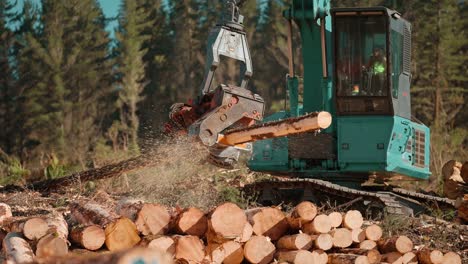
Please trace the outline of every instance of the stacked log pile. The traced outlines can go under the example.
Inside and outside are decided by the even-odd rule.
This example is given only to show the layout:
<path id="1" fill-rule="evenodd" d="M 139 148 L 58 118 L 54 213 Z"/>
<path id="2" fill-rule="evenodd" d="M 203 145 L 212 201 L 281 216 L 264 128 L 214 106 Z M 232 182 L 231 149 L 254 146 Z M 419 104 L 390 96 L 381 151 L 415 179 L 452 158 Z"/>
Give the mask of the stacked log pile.
<path id="1" fill-rule="evenodd" d="M 442 252 L 424 247 L 416 250 L 411 239 L 403 235 L 385 237 L 380 226 L 373 224 L 365 224 L 360 211 L 334 212 L 327 214 L 320 212 L 313 203 L 303 202 L 298 205 L 288 214 L 275 207 L 266 207 L 243 210 L 233 203 L 224 203 L 206 213 L 196 208 L 174 209 L 157 204 L 138 202 L 125 202 L 112 209 L 90 202 L 81 202 L 70 203 L 69 210 L 65 215 L 58 213 L 37 217 L 22 217 L 12 216 L 7 204 L 0 204 L 0 218 L 3 253 L 6 263 L 207 263 L 224 263 L 228 264 L 251 263 L 257 264 L 278 263 L 304 264 L 311 263 L 370 263 L 421 263 L 425 264 L 462 263 L 460 256 L 452 252 Z M 87 257 L 74 255 L 68 252 L 70 247 L 86 249 L 90 251 L 108 251 Z"/>

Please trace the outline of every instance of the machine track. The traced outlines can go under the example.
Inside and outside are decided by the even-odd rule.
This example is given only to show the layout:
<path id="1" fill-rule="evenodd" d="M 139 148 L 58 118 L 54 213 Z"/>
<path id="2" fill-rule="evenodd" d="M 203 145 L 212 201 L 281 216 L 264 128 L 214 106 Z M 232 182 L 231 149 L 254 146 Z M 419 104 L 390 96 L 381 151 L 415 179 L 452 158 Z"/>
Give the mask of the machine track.
<path id="1" fill-rule="evenodd" d="M 349 200 L 350 206 L 354 203 L 359 205 L 361 209 L 380 212 L 384 212 L 388 214 L 413 216 L 416 214 L 426 211 L 429 207 L 436 208 L 454 208 L 455 201 L 449 199 L 432 196 L 409 191 L 402 189 L 394 189 L 391 191 L 380 191 L 374 192 L 354 189 L 346 187 L 326 181 L 318 179 L 276 178 L 275 180 L 265 181 L 250 184 L 244 188 L 249 191 L 261 192 L 260 198 L 260 202 L 275 202 L 275 195 L 282 190 L 300 189 L 305 191 L 302 200 L 318 200 L 317 196 L 326 196 L 333 199 L 338 199 L 345 202 Z"/>

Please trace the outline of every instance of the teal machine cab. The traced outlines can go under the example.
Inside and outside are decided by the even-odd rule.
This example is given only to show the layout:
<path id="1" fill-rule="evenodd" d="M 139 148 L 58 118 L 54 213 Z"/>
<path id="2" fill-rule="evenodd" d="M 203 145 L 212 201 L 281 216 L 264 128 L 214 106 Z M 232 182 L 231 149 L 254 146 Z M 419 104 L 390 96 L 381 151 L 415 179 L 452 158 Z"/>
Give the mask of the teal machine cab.
<path id="1" fill-rule="evenodd" d="M 410 86 L 411 78 L 411 25 L 397 12 L 383 7 L 361 8 L 342 8 L 330 9 L 330 2 L 322 0 L 293 0 L 289 9 L 284 12 L 284 16 L 290 23 L 294 22 L 300 31 L 304 72 L 302 78 L 291 73 L 291 69 L 286 81 L 289 97 L 289 108 L 265 118 L 264 121 L 271 121 L 318 111 L 329 111 L 333 117 L 332 126 L 320 133 L 312 133 L 284 138 L 263 140 L 254 143 L 252 156 L 248 164 L 251 170 L 291 175 L 298 177 L 319 178 L 343 185 L 357 187 L 371 176 L 384 179 L 397 175 L 402 175 L 420 179 L 427 179 L 430 175 L 429 165 L 430 135 L 429 128 L 411 116 Z"/>

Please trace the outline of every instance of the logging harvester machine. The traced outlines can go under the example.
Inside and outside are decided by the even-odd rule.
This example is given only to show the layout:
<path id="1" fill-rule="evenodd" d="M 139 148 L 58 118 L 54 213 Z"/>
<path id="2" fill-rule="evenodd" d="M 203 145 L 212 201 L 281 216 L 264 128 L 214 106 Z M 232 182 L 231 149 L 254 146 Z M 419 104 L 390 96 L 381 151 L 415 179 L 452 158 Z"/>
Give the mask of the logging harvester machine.
<path id="1" fill-rule="evenodd" d="M 184 131 L 198 138 L 203 144 L 209 147 L 210 159 L 218 165 L 229 166 L 236 162 L 242 149 L 252 151 L 248 166 L 251 170 L 279 175 L 276 180 L 256 183 L 253 187 L 262 191 L 261 200 L 275 202 L 278 190 L 301 190 L 300 198 L 311 200 L 319 199 L 324 195 L 339 200 L 356 202 L 371 208 L 395 214 L 412 214 L 424 211 L 428 204 L 452 208 L 454 200 L 409 191 L 383 183 L 387 180 L 396 177 L 426 179 L 430 176 L 429 163 L 430 132 L 428 127 L 412 117 L 410 101 L 411 25 L 398 12 L 382 7 L 350 8 L 330 8 L 330 0 L 293 0 L 283 15 L 288 26 L 288 44 L 289 72 L 286 76 L 286 84 L 289 106 L 286 110 L 264 117 L 264 100 L 246 88 L 253 73 L 249 48 L 239 8 L 244 1 L 228 0 L 222 20 L 212 30 L 208 39 L 206 74 L 197 99 L 189 103 L 178 103 L 171 106 L 170 119 L 166 129 Z M 240 61 L 240 86 L 222 83 L 212 90 L 214 75 L 223 57 Z M 303 69 L 303 78 L 297 76 L 294 70 L 293 51 L 293 22 L 297 25 L 301 38 Z M 303 92 L 299 93 L 302 79 Z"/>

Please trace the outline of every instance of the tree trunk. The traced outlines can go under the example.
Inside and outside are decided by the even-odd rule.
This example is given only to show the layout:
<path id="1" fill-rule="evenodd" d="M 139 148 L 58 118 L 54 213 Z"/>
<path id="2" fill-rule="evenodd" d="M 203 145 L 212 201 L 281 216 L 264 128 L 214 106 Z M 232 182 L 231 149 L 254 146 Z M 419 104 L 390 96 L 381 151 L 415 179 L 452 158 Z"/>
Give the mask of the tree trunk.
<path id="1" fill-rule="evenodd" d="M 75 220 L 79 223 L 83 225 L 91 225 L 95 224 L 105 228 L 109 224 L 115 221 L 118 217 L 116 214 L 98 204 L 89 202 L 85 203 L 83 202 L 81 203 L 71 203 L 70 208 L 71 214 Z"/>
<path id="2" fill-rule="evenodd" d="M 338 253 L 348 254 L 363 255 L 367 256 L 370 264 L 377 264 L 381 262 L 382 256 L 378 250 L 374 249 L 368 250 L 364 249 L 352 248 L 345 248 L 341 249 L 338 249 L 337 252 Z"/>
<path id="3" fill-rule="evenodd" d="M 333 239 L 333 246 L 339 248 L 345 248 L 351 246 L 353 242 L 352 236 L 352 232 L 349 230 L 345 228 L 337 228 L 339 229 L 332 230 L 330 234 L 332 235 Z"/>
<path id="4" fill-rule="evenodd" d="M 11 218 L 12 216 L 12 214 L 11 209 L 9 205 L 4 203 L 0 203 L 0 225 L 2 225 L 3 221 L 8 218 Z"/>
<path id="5" fill-rule="evenodd" d="M 110 251 L 117 251 L 122 250 L 129 249 L 133 247 L 140 242 L 141 238 L 138 236 L 138 232 L 136 226 L 132 221 L 125 217 L 122 217 L 109 224 L 105 228 L 105 237 L 106 235 L 105 243 L 107 247 Z"/>
<path id="6" fill-rule="evenodd" d="M 377 241 L 380 239 L 381 239 L 383 232 L 381 227 L 377 225 L 373 224 L 365 228 L 365 236 L 367 240 Z"/>
<path id="7" fill-rule="evenodd" d="M 247 223 L 247 218 L 243 210 L 236 205 L 232 203 L 224 203 L 213 210 L 208 216 L 208 231 L 211 235 L 210 240 L 213 242 L 222 243 L 228 240 L 235 239 L 241 237 L 246 223 Z"/>
<path id="8" fill-rule="evenodd" d="M 166 234 L 169 228 L 171 217 L 168 210 L 165 206 L 157 204 L 147 203 L 138 203 L 134 204 L 131 204 L 123 208 L 121 208 L 119 214 L 126 217 L 135 222 L 138 230 L 143 236 L 150 235 L 162 235 Z"/>
<path id="9" fill-rule="evenodd" d="M 70 254 L 66 256 L 59 257 L 39 258 L 33 263 L 42 264 L 97 264 L 95 263 L 104 264 L 117 264 L 140 263 L 156 263 L 173 264 L 172 257 L 166 254 L 157 251 L 152 249 L 142 248 L 135 248 L 131 249 L 107 254 L 99 254 L 92 256 L 87 256 Z"/>
<path id="10" fill-rule="evenodd" d="M 331 223 L 330 218 L 326 215 L 322 214 L 317 216 L 316 216 L 312 222 L 306 223 L 303 227 L 303 232 L 309 234 L 320 234 L 320 233 L 324 234 L 330 232 L 331 228 Z"/>
<path id="11" fill-rule="evenodd" d="M 359 244 L 360 243 L 366 239 L 366 236 L 365 231 L 360 228 L 355 229 L 351 230 L 351 234 L 353 243 Z"/>
<path id="12" fill-rule="evenodd" d="M 312 246 L 313 242 L 312 237 L 306 234 L 302 233 L 300 234 L 292 235 L 288 236 L 284 236 L 279 239 L 277 243 L 277 247 L 278 249 L 291 250 L 307 250 Z"/>
<path id="13" fill-rule="evenodd" d="M 345 227 L 352 230 L 353 229 L 361 228 L 363 223 L 363 219 L 362 215 L 359 211 L 355 210 L 349 210 L 345 215 L 343 219 L 343 223 L 344 227 Z"/>
<path id="14" fill-rule="evenodd" d="M 176 233 L 183 235 L 191 235 L 201 237 L 203 237 L 207 230 L 208 224 L 207 218 L 203 212 L 199 209 L 193 207 L 184 210 L 180 213 L 179 213 L 174 222 Z"/>
<path id="15" fill-rule="evenodd" d="M 258 236 L 268 236 L 273 241 L 277 240 L 286 233 L 289 228 L 288 222 L 283 212 L 277 208 L 269 207 L 265 208 L 259 208 L 246 211 L 247 217 L 251 226 L 252 224 L 254 234 Z"/>
<path id="16" fill-rule="evenodd" d="M 359 245 L 360 250 L 361 249 L 370 250 L 377 248 L 377 242 L 376 242 L 372 240 L 366 240 L 362 241 Z"/>
<path id="17" fill-rule="evenodd" d="M 176 244 L 174 239 L 170 237 L 164 236 L 152 240 L 148 245 L 148 248 L 160 250 L 162 252 L 167 253 L 171 255 L 175 255 L 176 249 Z"/>
<path id="18" fill-rule="evenodd" d="M 453 252 L 449 252 L 445 254 L 444 254 L 443 258 L 442 263 L 458 264 L 462 264 L 462 260 L 460 256 L 457 254 Z"/>
<path id="19" fill-rule="evenodd" d="M 314 262 L 314 255 L 310 252 L 306 250 L 297 250 L 295 251 L 278 251 L 275 255 L 275 259 L 279 260 L 277 261 L 282 261 L 293 264 L 314 264 L 318 262 Z"/>
<path id="20" fill-rule="evenodd" d="M 6 235 L 3 241 L 2 245 L 3 249 L 3 253 L 5 257 L 5 264 L 28 263 L 33 262 L 34 254 L 27 241 L 23 239 L 20 233 L 11 232 Z"/>
<path id="21" fill-rule="evenodd" d="M 57 233 L 49 233 L 38 241 L 36 248 L 36 256 L 40 258 L 45 258 L 53 256 L 63 256 L 68 254 L 68 245 L 67 240 Z"/>
<path id="22" fill-rule="evenodd" d="M 423 248 L 416 253 L 418 257 L 418 261 L 422 264 L 442 264 L 444 255 L 441 251 L 437 250 L 432 250 L 425 248 Z"/>
<path id="23" fill-rule="evenodd" d="M 345 254 L 335 253 L 333 254 L 328 254 L 329 260 L 328 258 L 328 263 L 331 264 L 369 264 L 369 260 L 368 260 L 367 256 L 363 256 L 351 254 Z"/>
<path id="24" fill-rule="evenodd" d="M 88 226 L 78 226 L 71 229 L 70 236 L 71 240 L 78 245 L 86 249 L 94 251 L 100 249 L 104 245 L 106 236 L 104 230 L 100 226 L 94 225 Z"/>
<path id="25" fill-rule="evenodd" d="M 266 236 L 253 236 L 244 246 L 244 255 L 245 259 L 254 264 L 266 264 L 270 263 L 273 259 L 275 251 L 275 247 Z"/>
<path id="26" fill-rule="evenodd" d="M 386 239 L 382 239 L 377 242 L 379 248 L 382 253 L 397 252 L 404 254 L 413 250 L 413 243 L 408 237 L 404 236 L 396 236 Z"/>
<path id="27" fill-rule="evenodd" d="M 312 203 L 307 201 L 306 201 L 299 203 L 293 210 L 290 215 L 287 219 L 291 228 L 297 230 L 301 229 L 304 224 L 313 220 L 317 214 L 318 210 L 315 204 Z"/>
<path id="28" fill-rule="evenodd" d="M 343 217 L 342 213 L 338 212 L 333 212 L 328 215 L 331 223 L 331 227 L 333 228 L 337 228 L 341 226 L 343 221 Z"/>
<path id="29" fill-rule="evenodd" d="M 332 248 L 333 246 L 333 237 L 329 234 L 320 234 L 315 238 L 314 243 L 315 247 L 318 249 L 326 251 Z"/>
<path id="30" fill-rule="evenodd" d="M 224 264 L 241 264 L 244 258 L 244 252 L 242 247 L 240 243 L 233 241 L 229 241 L 222 244 L 209 253 L 212 263 L 219 264 L 223 263 Z"/>
<path id="31" fill-rule="evenodd" d="M 189 263 L 200 263 L 204 259 L 205 255 L 205 248 L 203 242 L 198 237 L 192 236 L 181 236 L 176 238 L 176 247 L 175 258 L 179 261 L 185 261 Z"/>

